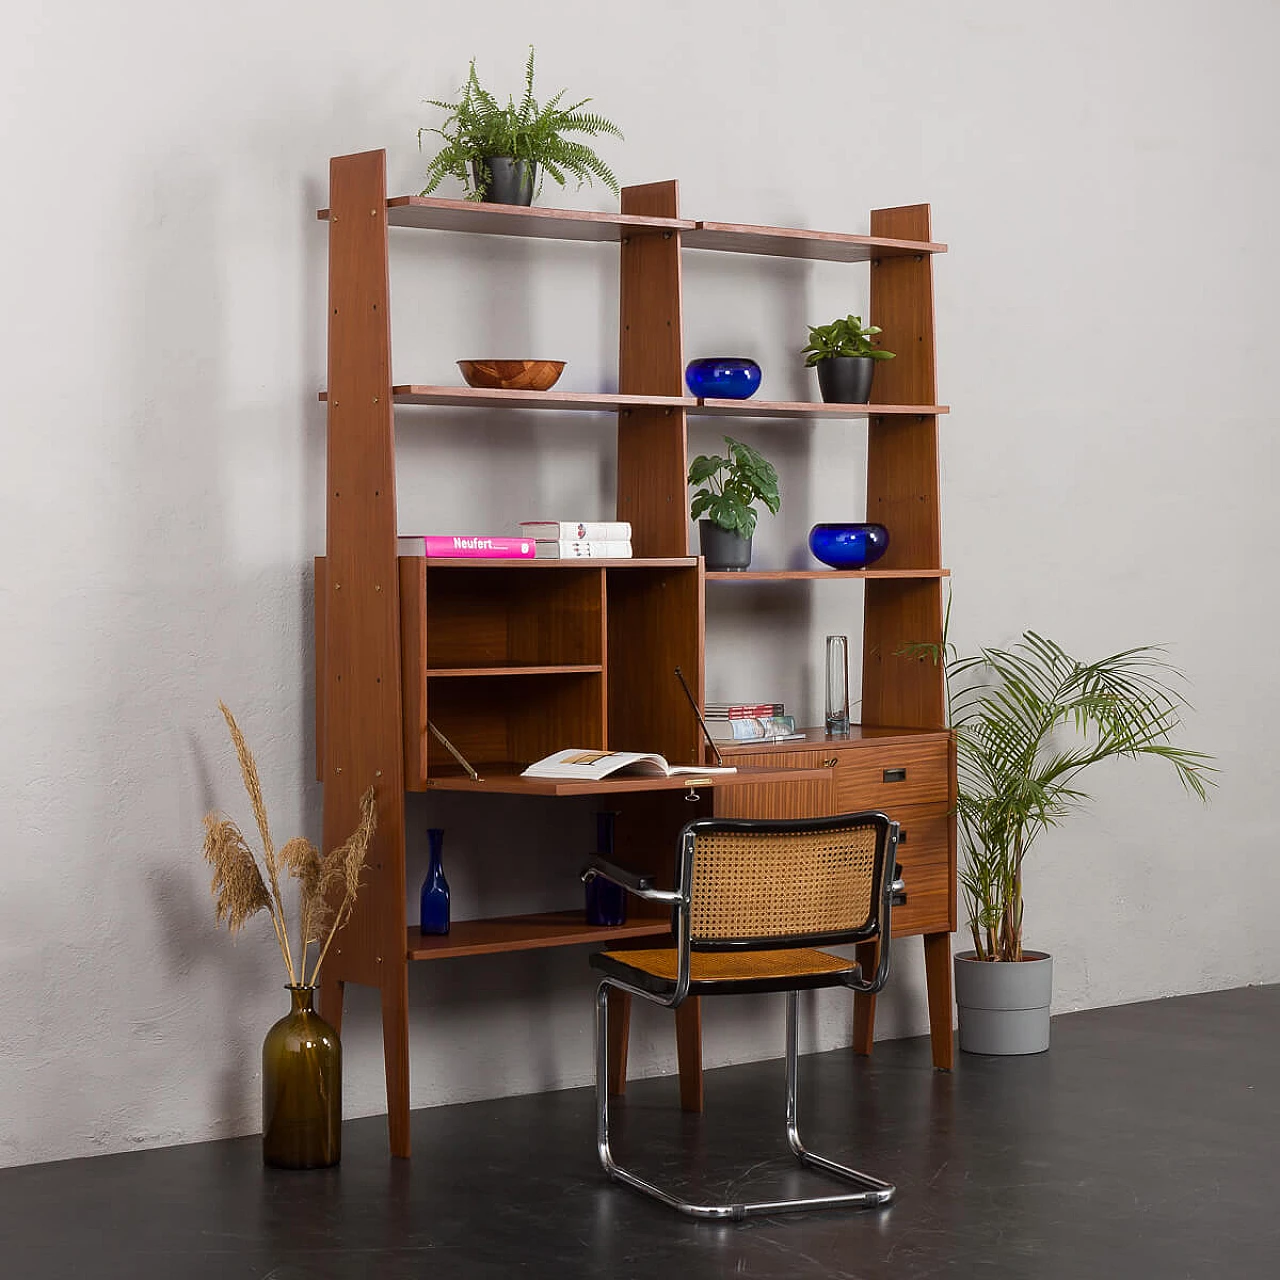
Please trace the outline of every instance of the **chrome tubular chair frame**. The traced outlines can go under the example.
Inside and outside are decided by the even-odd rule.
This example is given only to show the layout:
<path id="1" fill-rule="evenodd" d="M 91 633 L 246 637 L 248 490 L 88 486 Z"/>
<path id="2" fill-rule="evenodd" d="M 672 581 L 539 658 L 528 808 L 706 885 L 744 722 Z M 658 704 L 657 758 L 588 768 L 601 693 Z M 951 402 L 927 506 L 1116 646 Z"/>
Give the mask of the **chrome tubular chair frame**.
<path id="1" fill-rule="evenodd" d="M 888 1206 L 897 1189 L 891 1184 L 807 1150 L 798 1129 L 798 990 L 786 988 L 785 1102 L 786 1134 L 789 1148 L 801 1164 L 856 1185 L 857 1191 L 807 1198 L 712 1204 L 688 1201 L 638 1176 L 615 1161 L 610 1145 L 608 1097 L 608 995 L 611 987 L 667 1007 L 677 1007 L 688 995 L 691 979 L 690 902 L 694 846 L 699 828 L 754 830 L 771 827 L 781 830 L 816 830 L 828 826 L 876 823 L 879 827 L 878 891 L 879 959 L 874 976 L 866 980 L 857 969 L 829 984 L 868 994 L 880 991 L 889 976 L 891 910 L 893 899 L 905 886 L 896 877 L 897 823 L 876 812 L 802 822 L 707 820 L 688 824 L 681 834 L 681 884 L 675 892 L 654 889 L 649 881 L 598 860 L 584 872 L 584 879 L 601 874 L 643 899 L 673 906 L 678 974 L 672 991 L 662 996 L 610 974 L 599 983 L 596 996 L 595 1041 L 595 1076 L 597 1148 L 601 1165 L 610 1177 L 694 1218 L 742 1220 L 748 1216 L 830 1208 Z"/>

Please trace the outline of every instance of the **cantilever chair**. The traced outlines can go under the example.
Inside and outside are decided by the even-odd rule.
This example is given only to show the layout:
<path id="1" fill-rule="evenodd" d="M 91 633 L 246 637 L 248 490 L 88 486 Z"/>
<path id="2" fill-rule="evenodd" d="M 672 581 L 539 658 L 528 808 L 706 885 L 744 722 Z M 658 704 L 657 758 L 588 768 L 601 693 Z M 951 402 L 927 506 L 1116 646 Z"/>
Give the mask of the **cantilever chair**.
<path id="1" fill-rule="evenodd" d="M 889 973 L 891 903 L 903 886 L 896 878 L 897 823 L 875 811 L 825 818 L 801 820 L 699 819 L 681 830 L 677 889 L 661 891 L 647 879 L 595 858 L 583 873 L 584 881 L 599 874 L 647 901 L 671 904 L 675 945 L 664 949 L 605 951 L 590 958 L 603 975 L 596 997 L 595 1072 L 598 1153 L 608 1176 L 693 1217 L 742 1219 L 748 1215 L 834 1207 L 887 1205 L 896 1193 L 893 1185 L 806 1150 L 797 1128 L 798 1068 L 797 1035 L 798 990 L 838 986 L 869 995 L 883 988 Z M 610 1150 L 608 1104 L 608 993 L 611 986 L 673 1009 L 689 996 L 776 991 L 786 992 L 786 1133 L 790 1149 L 802 1164 L 857 1185 L 857 1191 L 815 1197 L 728 1204 L 693 1204 L 619 1166 Z M 876 972 L 865 976 L 855 960 L 814 949 L 817 945 L 843 945 L 880 940 Z"/>

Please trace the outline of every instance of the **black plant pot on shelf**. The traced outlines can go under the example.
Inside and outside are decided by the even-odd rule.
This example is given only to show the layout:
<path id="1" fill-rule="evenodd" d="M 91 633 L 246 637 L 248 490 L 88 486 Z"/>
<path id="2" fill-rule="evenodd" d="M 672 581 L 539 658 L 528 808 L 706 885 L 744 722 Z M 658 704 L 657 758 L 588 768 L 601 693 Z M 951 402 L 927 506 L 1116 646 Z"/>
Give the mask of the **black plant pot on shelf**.
<path id="1" fill-rule="evenodd" d="M 484 187 L 483 202 L 523 206 L 531 206 L 537 182 L 537 163 L 508 157 L 474 158 L 471 163 L 474 182 L 477 188 Z"/>
<path id="2" fill-rule="evenodd" d="M 863 356 L 834 356 L 819 360 L 816 364 L 819 386 L 823 400 L 828 403 L 865 404 L 869 399 L 876 360 Z"/>
<path id="3" fill-rule="evenodd" d="M 728 530 L 708 519 L 698 521 L 700 549 L 707 571 L 742 571 L 749 567 L 751 557 L 751 538 L 743 536 L 733 530 Z"/>

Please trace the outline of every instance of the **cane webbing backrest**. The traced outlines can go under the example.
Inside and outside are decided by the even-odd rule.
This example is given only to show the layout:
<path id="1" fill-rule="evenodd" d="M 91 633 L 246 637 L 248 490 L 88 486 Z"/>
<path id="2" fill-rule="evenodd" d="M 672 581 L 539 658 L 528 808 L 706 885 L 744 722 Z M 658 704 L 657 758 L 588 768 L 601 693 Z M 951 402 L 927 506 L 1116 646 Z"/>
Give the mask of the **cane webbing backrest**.
<path id="1" fill-rule="evenodd" d="M 802 939 L 868 930 L 877 918 L 875 898 L 879 825 L 869 822 L 819 830 L 700 830 L 694 839 L 690 902 L 690 938 L 693 946 L 791 938 Z"/>

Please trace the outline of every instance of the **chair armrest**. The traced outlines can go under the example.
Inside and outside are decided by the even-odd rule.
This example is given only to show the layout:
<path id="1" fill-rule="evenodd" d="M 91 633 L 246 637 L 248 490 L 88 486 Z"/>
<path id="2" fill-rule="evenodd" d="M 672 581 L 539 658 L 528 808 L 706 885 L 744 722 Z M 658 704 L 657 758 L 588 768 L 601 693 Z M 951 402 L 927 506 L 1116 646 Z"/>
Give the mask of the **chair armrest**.
<path id="1" fill-rule="evenodd" d="M 894 878 L 890 886 L 891 906 L 899 906 L 904 905 L 907 899 L 905 882 L 902 877 L 902 868 L 900 864 L 895 864 L 894 873 Z"/>
<path id="2" fill-rule="evenodd" d="M 679 902 L 679 894 L 655 888 L 650 878 L 609 862 L 594 854 L 591 861 L 582 871 L 581 878 L 585 885 L 598 875 L 643 899 L 661 902 Z"/>

